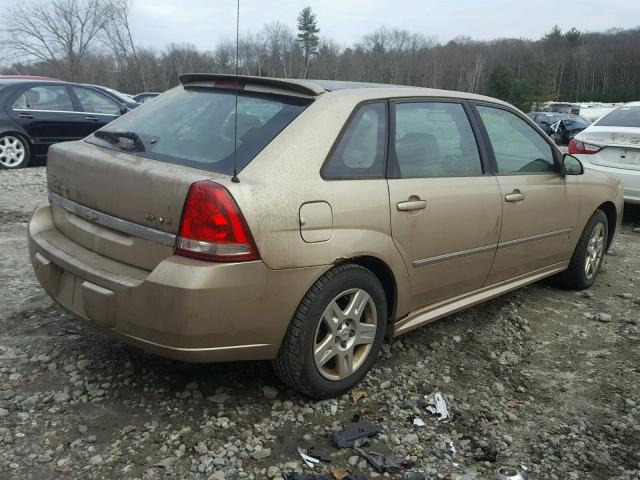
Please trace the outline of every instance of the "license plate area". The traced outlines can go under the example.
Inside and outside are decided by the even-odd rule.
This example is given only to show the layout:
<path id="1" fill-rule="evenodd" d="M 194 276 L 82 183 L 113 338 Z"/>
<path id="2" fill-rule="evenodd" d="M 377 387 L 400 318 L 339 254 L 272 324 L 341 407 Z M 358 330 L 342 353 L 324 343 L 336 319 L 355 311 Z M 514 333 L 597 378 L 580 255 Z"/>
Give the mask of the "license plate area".
<path id="1" fill-rule="evenodd" d="M 114 291 L 88 281 L 68 271 L 51 264 L 50 268 L 57 268 L 58 273 L 55 285 L 49 284 L 46 288 L 56 301 L 75 314 L 83 318 L 107 327 L 115 327 L 116 319 L 116 295 Z"/>
<path id="2" fill-rule="evenodd" d="M 621 155 L 621 163 L 629 164 L 637 166 L 640 166 L 640 151 L 636 150 L 632 150 L 626 149 Z"/>

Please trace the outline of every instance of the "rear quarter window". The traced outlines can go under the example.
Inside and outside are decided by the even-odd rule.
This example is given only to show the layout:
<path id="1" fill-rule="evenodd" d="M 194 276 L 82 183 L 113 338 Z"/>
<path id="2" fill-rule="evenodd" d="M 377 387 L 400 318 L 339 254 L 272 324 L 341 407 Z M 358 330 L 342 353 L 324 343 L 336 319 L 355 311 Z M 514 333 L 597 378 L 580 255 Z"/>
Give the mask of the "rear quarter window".
<path id="1" fill-rule="evenodd" d="M 384 178 L 384 171 L 387 123 L 386 118 L 386 104 L 381 102 L 363 104 L 356 109 L 337 141 L 322 170 L 323 178 L 330 179 Z"/>

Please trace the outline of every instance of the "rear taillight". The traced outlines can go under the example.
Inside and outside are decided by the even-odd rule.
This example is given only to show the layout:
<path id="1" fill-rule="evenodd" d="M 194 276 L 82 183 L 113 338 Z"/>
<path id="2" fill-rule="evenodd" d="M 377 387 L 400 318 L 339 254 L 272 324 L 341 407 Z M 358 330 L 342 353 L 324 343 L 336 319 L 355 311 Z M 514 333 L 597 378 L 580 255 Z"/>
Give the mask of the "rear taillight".
<path id="1" fill-rule="evenodd" d="M 596 153 L 602 149 L 602 147 L 586 143 L 573 139 L 569 142 L 568 149 L 568 154 L 592 154 Z"/>
<path id="2" fill-rule="evenodd" d="M 188 193 L 183 210 L 176 250 L 177 255 L 215 262 L 231 262 L 255 260 L 259 258 L 258 252 L 248 227 L 236 203 L 227 189 L 220 185 L 209 181 L 203 181 L 192 184 Z"/>

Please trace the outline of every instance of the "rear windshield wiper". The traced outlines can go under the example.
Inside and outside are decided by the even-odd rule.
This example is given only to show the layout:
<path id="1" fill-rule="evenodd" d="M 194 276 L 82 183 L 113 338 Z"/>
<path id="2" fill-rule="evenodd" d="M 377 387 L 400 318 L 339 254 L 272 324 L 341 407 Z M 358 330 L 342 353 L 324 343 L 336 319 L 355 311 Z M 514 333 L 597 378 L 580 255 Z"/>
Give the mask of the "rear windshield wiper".
<path id="1" fill-rule="evenodd" d="M 145 149 L 143 142 L 135 132 L 123 132 L 104 130 L 99 130 L 94 133 L 94 136 L 126 150 L 144 151 Z"/>

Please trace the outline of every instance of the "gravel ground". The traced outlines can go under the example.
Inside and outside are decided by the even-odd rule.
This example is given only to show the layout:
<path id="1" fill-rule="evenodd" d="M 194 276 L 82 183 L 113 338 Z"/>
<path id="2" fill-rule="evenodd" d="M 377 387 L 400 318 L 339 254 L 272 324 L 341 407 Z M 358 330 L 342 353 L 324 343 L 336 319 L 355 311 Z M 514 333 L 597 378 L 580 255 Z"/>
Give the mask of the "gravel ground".
<path id="1" fill-rule="evenodd" d="M 625 222 L 594 289 L 582 293 L 557 290 L 544 281 L 412 332 L 384 347 L 383 355 L 357 391 L 333 401 L 310 401 L 281 385 L 267 362 L 203 365 L 184 364 L 156 357 L 111 340 L 78 323 L 54 305 L 38 286 L 28 261 L 25 238 L 27 217 L 45 192 L 44 168 L 32 168 L 21 171 L 0 173 L 0 267 L 3 297 L 0 312 L 0 479 L 92 478 L 183 479 L 283 478 L 285 471 L 311 472 L 301 461 L 295 447 L 311 448 L 331 461 L 314 470 L 342 478 L 342 470 L 372 478 L 379 476 L 353 449 L 336 449 L 329 438 L 332 430 L 351 425 L 355 414 L 380 426 L 380 433 L 371 440 L 370 450 L 402 456 L 414 466 L 383 475 L 403 479 L 405 471 L 420 472 L 428 478 L 461 479 L 493 479 L 498 465 L 519 467 L 529 479 L 640 479 L 640 209 L 627 207 Z M 437 390 L 443 394 L 454 417 L 448 423 L 434 419 L 416 403 Z M 412 426 L 414 416 L 423 419 L 424 427 Z"/>

